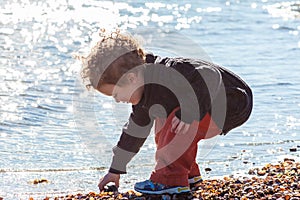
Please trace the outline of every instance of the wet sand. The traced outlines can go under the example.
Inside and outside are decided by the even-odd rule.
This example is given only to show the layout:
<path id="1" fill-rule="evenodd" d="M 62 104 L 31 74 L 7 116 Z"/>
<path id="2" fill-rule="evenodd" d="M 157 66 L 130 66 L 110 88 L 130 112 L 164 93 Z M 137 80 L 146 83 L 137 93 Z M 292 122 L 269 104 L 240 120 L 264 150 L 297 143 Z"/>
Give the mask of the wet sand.
<path id="1" fill-rule="evenodd" d="M 58 197 L 45 197 L 44 200 L 88 200 L 93 200 L 106 199 L 113 200 L 115 199 L 124 200 L 128 199 L 133 200 L 151 200 L 162 199 L 166 200 L 170 199 L 195 199 L 193 200 L 202 199 L 240 199 L 244 200 L 249 199 L 276 200 L 274 199 L 295 200 L 300 200 L 300 163 L 292 159 L 287 158 L 275 164 L 267 164 L 263 167 L 250 169 L 247 177 L 237 177 L 231 176 L 215 179 L 204 180 L 195 186 L 190 193 L 178 195 L 144 195 L 131 190 L 124 193 L 120 193 L 113 187 L 107 188 L 107 191 L 99 193 L 91 192 L 87 194 L 74 194 Z M 28 200 L 37 200 L 32 198 L 31 198 Z"/>

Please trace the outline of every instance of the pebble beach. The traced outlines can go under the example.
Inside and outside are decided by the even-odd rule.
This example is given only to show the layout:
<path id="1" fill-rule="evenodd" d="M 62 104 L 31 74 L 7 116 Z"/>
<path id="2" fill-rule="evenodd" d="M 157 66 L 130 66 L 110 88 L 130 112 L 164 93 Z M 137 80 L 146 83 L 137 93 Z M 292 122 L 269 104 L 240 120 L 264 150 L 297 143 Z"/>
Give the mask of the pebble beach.
<path id="1" fill-rule="evenodd" d="M 299 172 L 298 168 L 300 159 L 300 67 L 300 1 L 284 0 L 255 0 L 245 1 L 235 0 L 191 1 L 98 0 L 2 0 L 0 6 L 0 162 L 0 200 L 107 199 L 283 199 L 299 199 Z M 98 93 L 86 90 L 80 77 L 80 63 L 72 57 L 78 54 L 86 54 L 97 39 L 99 29 L 117 27 L 142 39 L 145 50 L 161 56 L 203 58 L 226 67 L 237 74 L 251 86 L 255 99 L 253 112 L 248 122 L 226 135 L 200 142 L 197 158 L 204 181 L 189 194 L 180 196 L 145 196 L 130 190 L 135 183 L 147 179 L 155 165 L 155 145 L 152 133 L 147 140 L 140 151 L 128 166 L 128 173 L 121 178 L 119 193 L 110 188 L 106 192 L 99 194 L 97 183 L 111 165 L 112 149 L 117 143 L 123 126 L 126 122 L 131 111 L 131 105 L 118 104 L 112 99 Z"/>
<path id="2" fill-rule="evenodd" d="M 226 199 L 240 199 L 245 200 L 250 199 L 273 200 L 277 199 L 292 200 L 300 200 L 300 163 L 290 158 L 285 158 L 285 159 L 274 164 L 269 163 L 262 167 L 249 169 L 248 176 L 240 177 L 235 177 L 234 175 L 226 176 L 222 178 L 204 180 L 196 185 L 195 186 L 190 193 L 178 195 L 146 195 L 130 190 L 124 193 L 119 193 L 115 187 L 111 186 L 101 193 L 91 192 L 84 194 L 71 194 L 63 196 L 51 197 L 46 197 L 42 200 L 102 200 L 106 199 L 111 200 L 157 200 L 161 199 L 166 200 L 176 199 L 177 200 L 192 199 L 196 200 L 213 199 L 225 200 Z M 30 196 L 29 200 L 37 200 L 31 197 Z"/>

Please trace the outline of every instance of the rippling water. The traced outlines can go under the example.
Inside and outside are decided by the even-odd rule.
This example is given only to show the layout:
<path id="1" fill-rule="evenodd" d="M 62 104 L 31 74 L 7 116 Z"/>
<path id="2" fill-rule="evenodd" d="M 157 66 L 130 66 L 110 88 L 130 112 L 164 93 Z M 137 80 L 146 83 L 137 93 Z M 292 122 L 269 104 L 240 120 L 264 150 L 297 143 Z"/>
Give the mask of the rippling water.
<path id="1" fill-rule="evenodd" d="M 198 158 L 204 177 L 219 176 L 235 173 L 245 173 L 251 167 L 279 160 L 283 157 L 294 157 L 299 160 L 300 144 L 300 36 L 300 3 L 271 0 L 255 1 L 183 1 L 174 3 L 150 1 L 101 1 L 61 0 L 39 1 L 2 0 L 0 7 L 0 131 L 0 195 L 6 199 L 28 199 L 29 196 L 40 197 L 80 192 L 97 191 L 97 181 L 106 171 L 111 159 L 111 149 L 117 141 L 120 134 L 120 129 L 127 118 L 130 110 L 128 106 L 115 104 L 111 99 L 96 93 L 85 91 L 79 78 L 80 64 L 71 57 L 75 53 L 86 53 L 95 39 L 99 28 L 117 26 L 133 33 L 138 32 L 145 40 L 145 48 L 161 55 L 178 55 L 209 58 L 215 62 L 224 65 L 244 78 L 253 88 L 255 100 L 253 113 L 249 121 L 226 136 L 200 143 Z M 121 190 L 129 189 L 135 182 L 148 178 L 154 163 L 154 145 L 151 135 L 141 151 L 128 166 L 129 174 L 122 177 Z M 50 183 L 34 185 L 31 180 L 46 178 Z M 203 169 L 209 167 L 213 170 L 208 174 Z M 290 152 L 290 148 L 298 148 L 296 153 Z"/>

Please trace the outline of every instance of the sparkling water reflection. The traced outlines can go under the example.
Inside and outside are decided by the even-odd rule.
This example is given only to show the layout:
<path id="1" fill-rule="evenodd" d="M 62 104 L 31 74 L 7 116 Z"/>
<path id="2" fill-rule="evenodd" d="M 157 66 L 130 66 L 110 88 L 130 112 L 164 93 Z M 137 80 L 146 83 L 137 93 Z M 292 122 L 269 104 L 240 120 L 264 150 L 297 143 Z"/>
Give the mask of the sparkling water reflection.
<path id="1" fill-rule="evenodd" d="M 85 91 L 79 78 L 80 65 L 72 57 L 73 53 L 86 53 L 96 39 L 99 28 L 116 26 L 129 31 L 138 32 L 146 39 L 152 38 L 152 43 L 146 43 L 147 49 L 163 55 L 173 55 L 179 52 L 187 52 L 184 56 L 199 57 L 198 53 L 193 52 L 180 37 L 171 40 L 167 38 L 165 43 L 155 42 L 159 34 L 169 36 L 178 33 L 187 37 L 203 48 L 210 59 L 228 67 L 243 77 L 253 88 L 255 99 L 253 115 L 247 124 L 233 131 L 225 137 L 219 137 L 207 142 L 201 142 L 198 158 L 204 177 L 220 176 L 233 173 L 246 173 L 248 168 L 277 160 L 287 156 L 293 156 L 299 159 L 300 146 L 300 92 L 299 69 L 300 37 L 299 3 L 295 2 L 283 2 L 276 0 L 252 1 L 184 1 L 175 3 L 134 1 L 110 1 L 52 0 L 48 1 L 20 0 L 11 1 L 3 0 L 0 6 L 0 142 L 0 195 L 6 199 L 26 199 L 30 196 L 39 197 L 78 192 L 97 191 L 97 183 L 100 176 L 104 174 L 110 164 L 111 149 L 118 139 L 122 125 L 126 122 L 130 109 L 127 105 L 116 105 L 111 99 L 96 93 Z M 121 190 L 131 188 L 135 181 L 147 179 L 154 164 L 154 152 L 155 146 L 151 136 L 128 167 L 129 174 L 122 177 Z M 32 180 L 42 178 L 49 180 L 48 184 L 32 185 Z M 157 29 L 158 35 L 149 32 L 149 27 Z M 293 147 L 297 147 L 298 151 L 293 153 L 288 150 Z M 204 171 L 206 167 L 213 169 L 209 173 Z"/>

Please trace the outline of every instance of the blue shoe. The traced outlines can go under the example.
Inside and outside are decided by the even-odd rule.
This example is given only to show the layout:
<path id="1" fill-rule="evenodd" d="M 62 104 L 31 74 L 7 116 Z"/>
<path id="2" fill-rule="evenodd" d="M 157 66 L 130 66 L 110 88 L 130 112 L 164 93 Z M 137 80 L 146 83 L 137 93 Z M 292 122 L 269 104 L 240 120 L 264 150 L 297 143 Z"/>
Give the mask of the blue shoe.
<path id="1" fill-rule="evenodd" d="M 164 193 L 171 194 L 176 194 L 190 192 L 190 188 L 186 186 L 176 186 L 172 187 L 164 185 L 165 184 L 154 183 L 150 180 L 146 180 L 146 181 L 136 183 L 134 187 L 135 190 L 141 193 L 150 194 L 166 194 Z"/>
<path id="2" fill-rule="evenodd" d="M 193 191 L 198 189 L 199 185 L 196 185 L 204 180 L 202 178 L 201 176 L 196 176 L 188 179 L 189 186 Z"/>
<path id="3" fill-rule="evenodd" d="M 191 184 L 195 184 L 194 185 L 203 181 L 202 177 L 200 176 L 196 176 L 188 179 L 188 182 L 191 186 Z"/>

